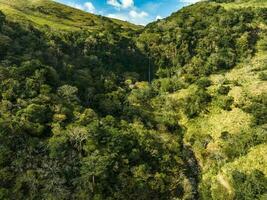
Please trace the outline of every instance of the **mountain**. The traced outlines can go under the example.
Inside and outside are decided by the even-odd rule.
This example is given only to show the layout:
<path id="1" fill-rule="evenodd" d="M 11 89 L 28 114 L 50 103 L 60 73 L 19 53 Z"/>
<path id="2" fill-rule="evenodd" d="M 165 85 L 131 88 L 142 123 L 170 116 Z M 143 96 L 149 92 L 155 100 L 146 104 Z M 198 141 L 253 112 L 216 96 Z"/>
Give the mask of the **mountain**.
<path id="1" fill-rule="evenodd" d="M 184 8 L 166 18 L 141 27 L 132 24 L 87 13 L 47 0 L 0 0 L 0 94 L 0 199 L 87 199 L 102 200 L 125 199 L 155 200 L 194 199 L 213 200 L 266 199 L 267 183 L 267 137 L 267 3 L 262 0 L 216 0 L 199 2 Z"/>

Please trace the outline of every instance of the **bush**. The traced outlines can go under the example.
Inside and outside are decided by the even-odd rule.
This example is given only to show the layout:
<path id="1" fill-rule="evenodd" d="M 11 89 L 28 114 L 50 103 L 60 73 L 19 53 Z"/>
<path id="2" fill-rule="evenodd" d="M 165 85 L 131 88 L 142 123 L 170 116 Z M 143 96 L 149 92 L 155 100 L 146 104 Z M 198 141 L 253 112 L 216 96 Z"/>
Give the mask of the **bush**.
<path id="1" fill-rule="evenodd" d="M 259 17 L 264 21 L 266 21 L 267 19 L 267 8 L 260 8 L 258 9 L 257 9 L 256 13 L 258 17 Z"/>
<path id="2" fill-rule="evenodd" d="M 264 173 L 258 170 L 255 170 L 251 172 L 253 173 L 248 174 L 242 173 L 244 172 L 234 171 L 232 174 L 234 184 L 235 194 L 235 199 L 242 200 L 251 200 L 260 199 L 260 197 L 264 194 L 266 194 L 267 188 L 267 179 L 264 174 Z"/>
<path id="3" fill-rule="evenodd" d="M 206 77 L 204 77 L 200 78 L 200 79 L 196 81 L 196 84 L 201 88 L 205 88 L 210 86 L 211 85 L 211 81 Z"/>
<path id="4" fill-rule="evenodd" d="M 225 110 L 230 111 L 231 109 L 231 107 L 234 101 L 234 98 L 230 96 L 222 96 L 218 98 L 218 103 L 219 107 Z"/>
<path id="5" fill-rule="evenodd" d="M 211 100 L 211 96 L 203 89 L 200 89 L 196 91 L 196 92 L 189 96 L 184 99 L 184 112 L 186 116 L 190 118 L 194 118 L 194 117 L 198 116 L 203 109 Z"/>
<path id="6" fill-rule="evenodd" d="M 267 123 L 267 93 L 265 93 L 261 95 L 252 99 L 252 103 L 249 105 L 243 107 L 243 110 L 246 112 L 251 113 L 254 117 L 254 119 L 255 123 L 259 125 Z"/>
<path id="7" fill-rule="evenodd" d="M 247 154 L 250 148 L 262 143 L 266 140 L 266 136 L 265 136 L 264 132 L 258 131 L 255 132 L 251 131 L 241 131 L 240 133 L 234 134 L 230 134 L 228 133 L 224 135 L 220 135 L 223 136 L 221 146 L 222 150 L 227 157 L 231 160 L 232 160 L 243 155 Z"/>
<path id="8" fill-rule="evenodd" d="M 227 95 L 229 92 L 231 88 L 229 86 L 221 85 L 218 89 L 218 93 L 222 95 Z"/>
<path id="9" fill-rule="evenodd" d="M 266 72 L 262 72 L 259 74 L 259 78 L 263 81 L 267 81 L 267 73 Z"/>

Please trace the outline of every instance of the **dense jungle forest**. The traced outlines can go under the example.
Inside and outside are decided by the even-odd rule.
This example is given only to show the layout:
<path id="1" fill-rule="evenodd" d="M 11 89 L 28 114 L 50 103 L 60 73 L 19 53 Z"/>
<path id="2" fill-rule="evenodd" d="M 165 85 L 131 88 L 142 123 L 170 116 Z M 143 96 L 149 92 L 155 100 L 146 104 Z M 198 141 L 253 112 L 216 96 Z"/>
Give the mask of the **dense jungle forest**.
<path id="1" fill-rule="evenodd" d="M 267 0 L 213 0 L 200 2 L 183 8 L 166 18 L 151 23 L 144 27 L 118 20 L 91 14 L 48 0 L 0 0 L 0 200 L 172 200 L 267 200 Z"/>

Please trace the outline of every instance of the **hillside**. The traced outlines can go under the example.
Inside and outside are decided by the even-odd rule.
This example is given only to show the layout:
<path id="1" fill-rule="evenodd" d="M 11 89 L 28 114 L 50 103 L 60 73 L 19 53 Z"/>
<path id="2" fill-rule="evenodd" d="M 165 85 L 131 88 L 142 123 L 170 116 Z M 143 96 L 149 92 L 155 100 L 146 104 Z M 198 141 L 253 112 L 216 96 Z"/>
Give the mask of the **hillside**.
<path id="1" fill-rule="evenodd" d="M 266 184 L 266 177 L 267 157 L 263 154 L 266 150 L 267 96 L 266 68 L 267 58 L 267 6 L 265 1 L 237 1 L 233 3 L 209 3 L 205 2 L 187 7 L 167 18 L 148 25 L 137 41 L 141 49 L 146 49 L 147 53 L 154 61 L 154 68 L 157 68 L 157 78 L 153 83 L 161 93 L 156 99 L 161 98 L 163 103 L 160 114 L 174 115 L 185 130 L 183 142 L 192 148 L 197 160 L 201 173 L 199 177 L 199 194 L 201 199 L 265 199 L 266 194 L 260 194 Z M 172 109 L 165 111 L 167 107 Z M 257 179 L 262 180 L 261 184 Z"/>
<path id="2" fill-rule="evenodd" d="M 99 30 L 107 25 L 116 27 L 120 27 L 124 30 L 128 31 L 141 29 L 143 27 L 135 25 L 120 20 L 105 18 L 107 17 L 98 16 L 73 8 L 64 5 L 50 0 L 7 0 L 0 0 L 0 9 L 12 20 L 20 21 L 24 23 L 32 23 L 38 26 L 42 26 L 46 25 L 59 30 L 67 30 L 72 31 L 84 29 L 93 30 Z"/>
<path id="3" fill-rule="evenodd" d="M 166 18 L 150 24 L 144 28 L 120 21 L 90 14 L 47 0 L 0 0 L 0 75 L 0 199 L 65 199 L 122 200 L 126 199 L 155 200 L 197 199 L 210 200 L 264 200 L 267 195 L 267 136 L 267 6 L 265 0 L 215 0 L 202 2 L 186 7 Z M 149 73 L 153 80 L 149 82 Z"/>

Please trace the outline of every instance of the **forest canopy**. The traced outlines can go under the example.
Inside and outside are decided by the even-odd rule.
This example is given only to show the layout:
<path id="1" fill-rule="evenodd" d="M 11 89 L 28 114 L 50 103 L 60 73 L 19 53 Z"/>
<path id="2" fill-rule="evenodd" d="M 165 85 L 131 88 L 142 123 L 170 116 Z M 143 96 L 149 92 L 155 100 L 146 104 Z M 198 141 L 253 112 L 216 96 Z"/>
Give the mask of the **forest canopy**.
<path id="1" fill-rule="evenodd" d="M 91 15 L 90 22 L 78 30 L 76 26 L 70 31 L 71 24 L 65 23 L 64 29 L 57 29 L 58 23 L 39 26 L 39 22 L 12 20 L 8 11 L 3 9 L 0 0 L 0 75 L 0 199 L 91 199 L 95 200 L 132 199 L 144 200 L 209 199 L 265 199 L 267 187 L 266 133 L 267 113 L 266 91 L 267 49 L 267 7 L 259 1 L 248 1 L 236 9 L 234 1 L 224 1 L 202 2 L 186 7 L 166 18 L 150 24 L 143 28 L 125 23 Z M 58 9 L 44 5 L 22 7 L 20 11 L 30 15 L 34 11 L 36 16 L 47 14 L 63 17 L 70 8 L 45 0 Z"/>

